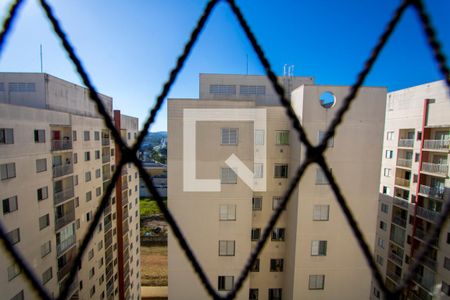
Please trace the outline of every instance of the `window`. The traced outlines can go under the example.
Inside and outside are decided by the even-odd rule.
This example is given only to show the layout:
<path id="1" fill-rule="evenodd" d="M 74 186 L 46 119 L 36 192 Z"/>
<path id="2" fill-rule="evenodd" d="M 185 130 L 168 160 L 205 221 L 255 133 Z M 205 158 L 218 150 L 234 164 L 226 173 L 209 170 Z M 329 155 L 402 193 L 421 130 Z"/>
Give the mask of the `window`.
<path id="1" fill-rule="evenodd" d="M 262 197 L 253 197 L 252 200 L 252 210 L 254 211 L 258 211 L 262 210 Z"/>
<path id="2" fill-rule="evenodd" d="M 219 219 L 222 221 L 232 221 L 236 220 L 236 205 L 230 204 L 219 205 Z"/>
<path id="3" fill-rule="evenodd" d="M 48 188 L 47 186 L 45 187 L 39 188 L 37 191 L 37 197 L 38 201 L 44 200 L 48 198 Z"/>
<path id="4" fill-rule="evenodd" d="M 326 131 L 319 131 L 318 136 L 318 143 L 319 145 L 322 141 L 325 135 Z M 334 136 L 331 136 L 328 141 L 326 146 L 330 148 L 334 146 Z"/>
<path id="5" fill-rule="evenodd" d="M 9 86 L 9 92 L 35 92 L 35 83 L 31 82 L 10 82 L 8 86 Z"/>
<path id="6" fill-rule="evenodd" d="M 218 85 L 214 84 L 209 86 L 209 92 L 210 94 L 221 95 L 236 95 L 236 85 Z"/>
<path id="7" fill-rule="evenodd" d="M 100 169 L 96 169 L 95 173 L 95 177 L 97 178 L 101 177 L 101 170 Z"/>
<path id="8" fill-rule="evenodd" d="M 377 255 L 376 258 L 376 262 L 380 265 L 382 266 L 383 264 L 383 257 L 379 255 Z"/>
<path id="9" fill-rule="evenodd" d="M 252 288 L 250 289 L 249 290 L 249 300 L 258 300 L 258 291 L 260 290 Z"/>
<path id="10" fill-rule="evenodd" d="M 238 128 L 222 128 L 221 131 L 221 144 L 224 145 L 237 145 L 238 143 Z"/>
<path id="11" fill-rule="evenodd" d="M 263 130 L 255 130 L 255 137 L 254 139 L 255 145 L 264 145 L 265 135 L 265 131 Z"/>
<path id="12" fill-rule="evenodd" d="M 237 182 L 237 176 L 233 169 L 229 168 L 221 168 L 221 183 L 224 184 L 236 184 Z"/>
<path id="13" fill-rule="evenodd" d="M 34 142 L 37 143 L 45 143 L 45 130 L 39 129 L 35 130 L 34 131 Z"/>
<path id="14" fill-rule="evenodd" d="M 282 289 L 280 288 L 269 288 L 268 292 L 269 296 L 269 300 L 281 300 L 282 298 Z"/>
<path id="15" fill-rule="evenodd" d="M 19 242 L 20 242 L 20 229 L 18 228 L 7 233 L 7 236 L 11 244 L 13 244 L 13 245 Z"/>
<path id="16" fill-rule="evenodd" d="M 218 290 L 221 291 L 231 291 L 234 285 L 234 276 L 218 276 Z"/>
<path id="17" fill-rule="evenodd" d="M 393 140 L 394 132 L 395 131 L 388 131 L 386 135 L 386 140 Z"/>
<path id="18" fill-rule="evenodd" d="M 384 241 L 383 239 L 379 237 L 377 241 L 377 243 L 378 247 L 382 248 L 383 250 L 385 246 L 384 245 Z"/>
<path id="19" fill-rule="evenodd" d="M 15 211 L 19 209 L 18 208 L 17 196 L 13 196 L 2 200 L 3 212 L 4 215 Z"/>
<path id="20" fill-rule="evenodd" d="M 90 280 L 95 274 L 95 270 L 93 266 L 89 271 L 89 272 L 88 276 Z"/>
<path id="21" fill-rule="evenodd" d="M 379 227 L 384 231 L 388 230 L 387 229 L 387 224 L 385 222 L 381 221 L 380 222 Z"/>
<path id="22" fill-rule="evenodd" d="M 235 254 L 235 241 L 233 240 L 220 240 L 219 243 L 219 256 L 234 256 Z"/>
<path id="23" fill-rule="evenodd" d="M 390 194 L 390 187 L 384 186 L 383 187 L 383 194 Z"/>
<path id="24" fill-rule="evenodd" d="M 84 154 L 84 160 L 86 161 L 90 161 L 90 152 L 88 151 L 87 150 Z"/>
<path id="25" fill-rule="evenodd" d="M 14 136 L 13 129 L 11 128 L 0 128 L 0 144 L 14 144 Z"/>
<path id="26" fill-rule="evenodd" d="M 42 230 L 49 226 L 50 224 L 50 219 L 49 214 L 47 214 L 45 215 L 40 217 L 39 220 L 39 226 L 40 230 Z"/>
<path id="27" fill-rule="evenodd" d="M 72 132 L 72 137 L 73 141 L 77 141 L 77 133 L 74 129 Z"/>
<path id="28" fill-rule="evenodd" d="M 15 264 L 10 265 L 7 269 L 8 277 L 8 281 L 10 281 L 14 279 L 16 277 L 21 273 L 21 269 L 20 269 L 19 265 L 14 263 Z"/>
<path id="29" fill-rule="evenodd" d="M 258 257 L 255 261 L 255 262 L 252 266 L 250 270 L 250 272 L 259 272 L 260 268 L 260 260 Z"/>
<path id="30" fill-rule="evenodd" d="M 386 150 L 385 154 L 385 158 L 390 159 L 394 158 L 393 157 L 393 150 Z"/>
<path id="31" fill-rule="evenodd" d="M 288 165 L 286 164 L 277 164 L 275 165 L 274 174 L 274 178 L 287 178 L 288 176 Z"/>
<path id="32" fill-rule="evenodd" d="M 86 221 L 89 222 L 92 218 L 92 212 L 88 212 L 87 214 L 86 212 Z"/>
<path id="33" fill-rule="evenodd" d="M 97 187 L 96 190 L 96 196 L 100 196 L 101 194 L 101 187 Z"/>
<path id="34" fill-rule="evenodd" d="M 84 141 L 89 141 L 90 139 L 90 132 L 88 131 L 84 131 Z"/>
<path id="35" fill-rule="evenodd" d="M 5 180 L 7 179 L 16 177 L 15 163 L 9 163 L 5 164 L 1 164 L 0 167 L 1 180 Z"/>
<path id="36" fill-rule="evenodd" d="M 441 290 L 445 295 L 450 296 L 450 287 L 446 282 L 442 281 L 442 285 Z"/>
<path id="37" fill-rule="evenodd" d="M 98 131 L 94 131 L 94 140 L 99 141 L 100 139 L 100 132 Z"/>
<path id="38" fill-rule="evenodd" d="M 284 241 L 285 237 L 285 229 L 283 228 L 274 228 L 274 230 L 272 232 L 271 240 L 274 241 Z"/>
<path id="39" fill-rule="evenodd" d="M 36 162 L 36 172 L 38 173 L 43 172 L 47 170 L 47 161 L 44 157 L 44 159 L 37 159 Z"/>
<path id="40" fill-rule="evenodd" d="M 11 300 L 24 300 L 24 294 L 23 290 L 21 291 L 10 299 Z"/>
<path id="41" fill-rule="evenodd" d="M 264 167 L 263 163 L 255 163 L 254 166 L 254 178 L 263 178 L 263 171 Z"/>
<path id="42" fill-rule="evenodd" d="M 327 250 L 327 241 L 319 240 L 313 240 L 311 243 L 311 256 L 326 256 Z"/>
<path id="43" fill-rule="evenodd" d="M 445 269 L 449 270 L 450 272 L 450 258 L 446 257 L 444 259 L 444 265 L 443 265 Z"/>
<path id="44" fill-rule="evenodd" d="M 325 275 L 309 275 L 309 289 L 312 290 L 323 290 L 324 288 Z"/>
<path id="45" fill-rule="evenodd" d="M 251 231 L 251 239 L 252 241 L 256 241 L 260 239 L 261 229 L 259 228 L 252 228 Z"/>
<path id="46" fill-rule="evenodd" d="M 270 272 L 282 272 L 283 270 L 284 260 L 282 259 L 270 259 Z"/>
<path id="47" fill-rule="evenodd" d="M 94 249 L 90 249 L 88 253 L 88 260 L 90 261 L 94 256 Z"/>
<path id="48" fill-rule="evenodd" d="M 417 133 L 416 140 L 420 141 L 422 138 L 422 132 L 421 131 L 417 131 Z"/>
<path id="49" fill-rule="evenodd" d="M 103 240 L 100 240 L 97 246 L 98 247 L 98 251 L 100 251 L 103 247 Z"/>
<path id="50" fill-rule="evenodd" d="M 128 136 L 128 140 L 132 139 L 131 138 L 131 133 L 129 131 L 127 135 Z"/>
<path id="51" fill-rule="evenodd" d="M 73 156 L 74 160 L 74 164 L 77 164 L 78 160 L 78 156 L 77 153 L 74 153 Z"/>
<path id="52" fill-rule="evenodd" d="M 86 193 L 86 202 L 88 202 L 92 200 L 92 192 L 90 191 Z"/>
<path id="53" fill-rule="evenodd" d="M 384 213 L 388 213 L 389 207 L 387 204 L 383 203 L 381 203 L 381 211 Z"/>
<path id="54" fill-rule="evenodd" d="M 90 297 L 92 297 L 95 293 L 96 292 L 95 289 L 95 285 L 91 287 L 93 288 L 90 289 Z"/>
<path id="55" fill-rule="evenodd" d="M 288 145 L 289 143 L 289 130 L 279 130 L 281 131 L 276 131 L 276 145 Z"/>
<path id="56" fill-rule="evenodd" d="M 315 184 L 318 185 L 327 185 L 329 184 L 328 180 L 325 175 L 325 174 L 322 169 L 323 168 L 318 167 L 316 170 L 316 175 Z"/>
<path id="57" fill-rule="evenodd" d="M 51 242 L 50 240 L 46 242 L 47 243 L 42 244 L 40 249 L 41 251 L 41 258 L 45 257 L 47 255 L 51 252 Z"/>
<path id="58" fill-rule="evenodd" d="M 313 210 L 313 220 L 316 221 L 328 221 L 329 219 L 329 205 L 314 205 Z"/>
<path id="59" fill-rule="evenodd" d="M 240 95 L 250 96 L 251 95 L 257 95 L 255 96 L 266 95 L 265 86 L 247 85 L 240 85 Z"/>
<path id="60" fill-rule="evenodd" d="M 95 150 L 95 158 L 96 160 L 100 159 L 100 151 L 99 150 Z"/>
<path id="61" fill-rule="evenodd" d="M 272 209 L 275 210 L 278 208 L 281 203 L 283 199 L 284 198 L 280 197 L 276 196 L 278 197 L 273 197 L 272 200 Z"/>
<path id="62" fill-rule="evenodd" d="M 375 298 L 379 299 L 380 297 L 380 292 L 375 286 L 373 289 L 373 294 L 375 297 Z"/>
<path id="63" fill-rule="evenodd" d="M 91 181 L 91 172 L 89 171 L 87 172 L 85 172 L 85 182 L 87 182 Z"/>
<path id="64" fill-rule="evenodd" d="M 45 284 L 52 279 L 52 269 L 50 266 L 50 268 L 46 270 L 46 271 L 42 273 L 42 280 L 43 284 Z"/>
<path id="65" fill-rule="evenodd" d="M 391 175 L 391 169 L 389 168 L 384 168 L 384 176 L 386 177 L 390 177 Z"/>

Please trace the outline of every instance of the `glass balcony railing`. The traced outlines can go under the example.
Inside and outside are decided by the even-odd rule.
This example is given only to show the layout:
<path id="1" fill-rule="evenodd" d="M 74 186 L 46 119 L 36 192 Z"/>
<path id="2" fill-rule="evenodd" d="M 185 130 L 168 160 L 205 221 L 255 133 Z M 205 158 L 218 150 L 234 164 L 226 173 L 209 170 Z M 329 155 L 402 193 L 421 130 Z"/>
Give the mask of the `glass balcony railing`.
<path id="1" fill-rule="evenodd" d="M 54 204 L 56 205 L 64 201 L 74 197 L 74 188 L 72 187 L 64 189 L 63 190 L 58 192 L 54 192 Z"/>
<path id="2" fill-rule="evenodd" d="M 391 260 L 397 264 L 397 265 L 402 266 L 403 262 L 403 261 L 402 257 L 401 257 L 395 253 L 394 252 L 390 252 L 388 256 Z"/>
<path id="3" fill-rule="evenodd" d="M 76 240 L 76 239 L 75 235 L 73 235 L 71 236 L 57 244 L 57 253 L 58 257 L 60 255 L 75 244 Z"/>
<path id="4" fill-rule="evenodd" d="M 439 215 L 439 212 L 424 208 L 424 207 L 417 206 L 417 210 L 416 211 L 417 215 L 429 221 L 434 222 L 436 221 Z"/>
<path id="5" fill-rule="evenodd" d="M 55 178 L 67 175 L 73 173 L 73 165 L 71 164 L 64 164 L 66 165 L 53 166 L 52 171 L 53 169 L 53 178 Z"/>
<path id="6" fill-rule="evenodd" d="M 406 147 L 410 148 L 414 146 L 414 139 L 399 139 L 398 143 L 398 147 Z"/>
<path id="7" fill-rule="evenodd" d="M 75 221 L 75 212 L 76 211 L 72 210 L 68 212 L 63 216 L 58 218 L 55 218 L 55 224 L 56 230 L 60 229 L 61 228 L 74 221 Z"/>
<path id="8" fill-rule="evenodd" d="M 65 139 L 67 140 L 52 140 L 51 143 L 51 150 L 53 151 L 68 150 L 72 149 L 72 141 L 69 139 Z"/>
<path id="9" fill-rule="evenodd" d="M 450 148 L 449 149 L 450 144 L 450 140 L 446 139 L 448 140 L 425 140 L 424 142 L 423 149 L 438 150 L 442 150 L 444 151 L 447 150 L 447 152 Z"/>
<path id="10" fill-rule="evenodd" d="M 409 188 L 410 184 L 410 180 L 409 180 L 402 178 L 397 177 L 395 180 L 395 184 L 399 186 L 405 187 Z"/>
<path id="11" fill-rule="evenodd" d="M 420 193 L 429 197 L 438 199 L 443 200 L 445 187 L 432 187 L 424 185 L 420 185 L 419 192 Z"/>
<path id="12" fill-rule="evenodd" d="M 412 164 L 412 159 L 400 158 L 398 158 L 397 161 L 397 166 L 405 167 L 410 168 L 411 168 Z"/>
<path id="13" fill-rule="evenodd" d="M 392 222 L 404 228 L 406 228 L 406 223 L 407 221 L 403 218 L 400 216 L 396 216 L 394 215 L 392 219 Z"/>
<path id="14" fill-rule="evenodd" d="M 423 162 L 422 165 L 422 171 L 435 174 L 444 176 L 448 174 L 448 164 L 444 164 L 434 163 Z"/>

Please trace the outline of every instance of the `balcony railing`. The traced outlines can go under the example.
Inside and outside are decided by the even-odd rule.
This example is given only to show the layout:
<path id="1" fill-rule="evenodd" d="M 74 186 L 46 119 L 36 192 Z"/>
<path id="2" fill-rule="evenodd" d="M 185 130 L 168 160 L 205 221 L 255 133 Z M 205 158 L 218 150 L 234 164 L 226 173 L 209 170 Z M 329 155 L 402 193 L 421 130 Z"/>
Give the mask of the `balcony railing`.
<path id="1" fill-rule="evenodd" d="M 435 174 L 442 175 L 444 176 L 448 174 L 448 164 L 443 164 L 433 163 L 423 162 L 422 165 L 422 171 Z"/>
<path id="2" fill-rule="evenodd" d="M 55 178 L 73 173 L 73 165 L 71 164 L 64 164 L 66 165 L 53 166 L 53 178 Z"/>
<path id="3" fill-rule="evenodd" d="M 420 228 L 416 228 L 415 231 L 414 236 L 425 242 L 426 238 L 427 240 L 428 233 L 422 229 Z M 433 239 L 431 242 L 431 243 L 433 246 L 437 246 L 438 244 L 438 239 Z"/>
<path id="4" fill-rule="evenodd" d="M 110 145 L 110 141 L 109 137 L 102 137 L 102 146 L 108 146 Z"/>
<path id="5" fill-rule="evenodd" d="M 400 266 L 402 266 L 403 262 L 403 261 L 402 257 L 398 256 L 397 254 L 393 252 L 389 252 L 389 258 Z"/>
<path id="6" fill-rule="evenodd" d="M 397 166 L 405 167 L 410 168 L 411 168 L 412 164 L 412 159 L 398 158 L 397 161 Z"/>
<path id="7" fill-rule="evenodd" d="M 422 194 L 426 195 L 426 196 L 438 199 L 443 200 L 444 194 L 444 187 L 432 187 L 424 185 L 420 185 L 419 192 Z"/>
<path id="8" fill-rule="evenodd" d="M 417 210 L 416 211 L 418 216 L 419 216 L 428 220 L 432 222 L 434 222 L 437 220 L 439 213 L 439 212 L 434 211 L 427 209 L 423 207 L 417 206 Z"/>
<path id="9" fill-rule="evenodd" d="M 124 176 L 122 175 L 127 175 L 128 174 L 128 170 L 127 166 L 124 166 L 121 171 L 121 175 Z"/>
<path id="10" fill-rule="evenodd" d="M 409 204 L 407 199 L 404 199 L 400 197 L 396 196 L 393 198 L 393 202 L 396 206 L 397 205 L 406 209 L 408 209 Z"/>
<path id="11" fill-rule="evenodd" d="M 395 180 L 395 184 L 399 186 L 408 187 L 409 189 L 410 184 L 410 180 L 409 180 L 402 178 L 397 177 Z"/>
<path id="12" fill-rule="evenodd" d="M 110 155 L 108 154 L 106 155 L 102 155 L 102 163 L 105 163 L 110 162 Z"/>
<path id="13" fill-rule="evenodd" d="M 128 189 L 128 181 L 126 180 L 122 180 L 122 186 L 121 184 L 122 190 Z"/>
<path id="14" fill-rule="evenodd" d="M 400 139 L 398 142 L 398 147 L 409 147 L 409 148 L 413 147 L 414 143 L 414 139 Z"/>
<path id="15" fill-rule="evenodd" d="M 425 140 L 424 143 L 423 147 L 424 149 L 439 150 L 449 150 L 450 140 Z"/>
<path id="16" fill-rule="evenodd" d="M 395 214 L 392 219 L 392 222 L 404 228 L 406 228 L 406 220 L 399 216 L 395 216 Z"/>
<path id="17" fill-rule="evenodd" d="M 57 244 L 57 254 L 58 256 L 62 254 L 65 251 L 74 245 L 76 241 L 76 239 L 75 235 L 73 235 L 71 236 Z"/>
<path id="18" fill-rule="evenodd" d="M 66 299 L 79 299 L 77 298 L 73 298 L 71 297 L 78 288 L 78 277 L 76 276 L 72 283 L 70 285 L 68 289 L 68 294 L 67 292 L 68 298 Z M 59 282 L 59 286 L 60 292 L 64 289 L 67 279 L 66 277 L 65 279 Z"/>
<path id="19" fill-rule="evenodd" d="M 65 215 L 59 218 L 56 218 L 55 220 L 55 224 L 56 230 L 57 230 L 74 221 L 75 219 L 75 212 L 76 211 L 72 210 Z"/>
<path id="20" fill-rule="evenodd" d="M 68 188 L 67 188 L 59 192 L 54 192 L 54 204 L 56 205 L 64 201 L 74 197 L 74 188 L 72 187 Z"/>
<path id="21" fill-rule="evenodd" d="M 111 179 L 111 173 L 109 172 L 103 172 L 103 173 L 102 177 L 103 181 L 107 181 Z"/>
<path id="22" fill-rule="evenodd" d="M 58 280 L 60 280 L 66 276 L 71 270 L 73 266 L 74 260 L 74 258 L 72 258 L 61 268 L 57 271 Z"/>
<path id="23" fill-rule="evenodd" d="M 51 150 L 53 151 L 68 150 L 72 149 L 72 142 L 69 138 L 68 140 L 52 140 L 51 143 Z"/>
<path id="24" fill-rule="evenodd" d="M 401 279 L 401 276 L 397 275 L 394 271 L 387 270 L 387 276 L 388 276 L 397 283 L 399 283 Z"/>

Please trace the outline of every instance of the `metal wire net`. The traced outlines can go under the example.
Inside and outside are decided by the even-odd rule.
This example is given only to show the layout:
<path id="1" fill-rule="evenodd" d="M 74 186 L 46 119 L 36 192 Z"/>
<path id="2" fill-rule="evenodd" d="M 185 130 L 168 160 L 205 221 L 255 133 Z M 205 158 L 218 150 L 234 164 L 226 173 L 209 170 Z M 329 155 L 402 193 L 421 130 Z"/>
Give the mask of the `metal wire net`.
<path id="1" fill-rule="evenodd" d="M 403 0 L 395 12 L 370 54 L 356 80 L 328 128 L 321 143 L 317 146 L 312 145 L 285 95 L 283 87 L 279 84 L 266 56 L 239 8 L 233 0 L 209 0 L 190 37 L 163 87 L 135 144 L 131 148 L 126 145 L 99 97 L 97 91 L 53 11 L 46 0 L 39 0 L 40 4 L 67 54 L 74 65 L 89 93 L 90 97 L 121 150 L 121 159 L 104 194 L 86 234 L 83 239 L 73 265 L 77 267 L 83 256 L 107 205 L 123 166 L 127 163 L 133 163 L 137 168 L 147 187 L 152 194 L 172 230 L 175 237 L 209 295 L 215 299 L 233 299 L 241 288 L 257 258 L 267 241 L 275 225 L 298 183 L 310 165 L 317 164 L 323 171 L 354 236 L 358 243 L 376 282 L 386 299 L 400 299 L 426 256 L 431 249 L 432 241 L 439 236 L 440 230 L 450 214 L 450 202 L 447 198 L 435 225 L 429 230 L 425 245 L 418 252 L 408 274 L 401 281 L 395 290 L 389 290 L 384 283 L 367 243 L 340 189 L 331 173 L 324 155 L 328 140 L 334 136 L 335 132 L 355 98 L 383 48 L 393 32 L 406 9 L 413 9 L 418 15 L 423 31 L 438 67 L 450 91 L 450 72 L 423 2 L 419 0 Z M 274 212 L 263 231 L 261 238 L 245 264 L 232 290 L 225 295 L 218 294 L 206 275 L 172 214 L 167 208 L 137 156 L 137 152 L 150 126 L 154 121 L 159 111 L 214 8 L 221 1 L 228 4 L 252 46 L 278 96 L 279 100 L 306 150 L 306 158 L 294 173 L 278 207 Z M 8 239 L 4 226 L 0 222 L 0 237 L 5 250 L 20 267 L 30 285 L 42 299 L 52 299 L 51 295 L 40 282 L 30 265 Z M 0 36 L 0 56 L 5 45 L 6 40 L 24 0 L 16 0 L 11 5 L 2 25 Z M 77 268 L 72 268 L 61 292 L 57 299 L 67 299 L 70 285 L 76 276 Z"/>

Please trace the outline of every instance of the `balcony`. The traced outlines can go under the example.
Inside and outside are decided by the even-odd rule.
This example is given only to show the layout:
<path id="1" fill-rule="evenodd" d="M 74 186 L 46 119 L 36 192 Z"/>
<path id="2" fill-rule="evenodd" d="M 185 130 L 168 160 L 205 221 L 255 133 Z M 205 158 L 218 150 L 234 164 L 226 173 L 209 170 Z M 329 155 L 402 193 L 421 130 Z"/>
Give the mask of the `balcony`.
<path id="1" fill-rule="evenodd" d="M 449 150 L 450 140 L 425 140 L 424 142 L 423 149 L 432 150 L 443 151 L 447 151 Z"/>
<path id="2" fill-rule="evenodd" d="M 61 217 L 55 219 L 55 229 L 58 230 L 63 227 L 72 222 L 75 221 L 75 210 L 72 210 L 68 212 L 68 213 Z"/>
<path id="3" fill-rule="evenodd" d="M 427 209 L 423 207 L 417 206 L 417 210 L 416 211 L 417 215 L 429 221 L 434 222 L 436 221 L 439 215 L 439 212 L 434 211 Z"/>
<path id="4" fill-rule="evenodd" d="M 110 155 L 108 154 L 104 155 L 106 154 L 102 154 L 102 163 L 106 163 L 110 162 Z"/>
<path id="5" fill-rule="evenodd" d="M 397 264 L 397 265 L 402 266 L 403 260 L 404 259 L 395 253 L 391 251 L 388 256 L 389 258 L 390 259 Z"/>
<path id="6" fill-rule="evenodd" d="M 394 215 L 392 219 L 392 222 L 397 225 L 402 226 L 400 227 L 406 228 L 406 220 L 404 219 L 400 216 L 396 216 Z"/>
<path id="7" fill-rule="evenodd" d="M 395 181 L 395 185 L 396 185 L 404 187 L 409 188 L 410 184 L 410 180 L 409 180 L 402 178 L 396 177 Z"/>
<path id="8" fill-rule="evenodd" d="M 72 148 L 72 140 L 70 139 L 65 139 L 63 140 L 52 140 L 51 143 L 51 149 L 52 151 L 71 150 Z"/>
<path id="9" fill-rule="evenodd" d="M 72 187 L 64 189 L 63 190 L 58 192 L 54 192 L 54 204 L 56 205 L 65 201 L 69 199 L 74 197 L 74 188 Z"/>
<path id="10" fill-rule="evenodd" d="M 57 244 L 57 256 L 59 256 L 68 249 L 74 245 L 75 245 L 76 239 L 75 235 L 71 235 L 73 236 L 70 236 L 66 239 Z"/>
<path id="11" fill-rule="evenodd" d="M 66 165 L 53 166 L 53 178 L 55 178 L 67 175 L 73 173 L 73 165 L 71 164 L 64 164 Z"/>
<path id="12" fill-rule="evenodd" d="M 397 161 L 397 166 L 409 168 L 411 168 L 412 164 L 412 159 L 400 158 L 398 158 Z"/>
<path id="13" fill-rule="evenodd" d="M 441 176 L 446 176 L 448 173 L 448 164 L 443 164 L 433 163 L 423 162 L 422 165 L 422 171 L 425 172 L 435 174 Z"/>
<path id="14" fill-rule="evenodd" d="M 424 185 L 420 185 L 419 192 L 420 193 L 426 196 L 437 199 L 443 200 L 444 196 L 444 187 L 432 187 Z"/>
<path id="15" fill-rule="evenodd" d="M 415 237 L 425 242 L 427 238 L 430 235 L 427 232 L 422 229 L 417 227 L 415 230 L 414 237 Z M 433 246 L 437 246 L 438 244 L 438 239 L 433 239 L 431 242 L 431 243 Z"/>
<path id="16" fill-rule="evenodd" d="M 69 286 L 67 296 L 68 294 L 68 298 L 66 299 L 79 299 L 70 297 L 77 291 L 78 287 L 78 277 L 76 276 L 72 283 Z M 59 288 L 60 292 L 64 289 L 67 279 L 66 277 L 65 279 L 59 282 Z"/>
<path id="17" fill-rule="evenodd" d="M 107 181 L 111 179 L 111 173 L 109 172 L 103 172 L 103 173 L 102 177 L 103 181 Z"/>
<path id="18" fill-rule="evenodd" d="M 71 256 L 69 256 L 66 264 L 60 268 L 59 269 L 57 273 L 58 279 L 59 280 L 60 280 L 66 276 L 71 270 L 72 269 L 75 258 L 75 255 Z"/>
<path id="19" fill-rule="evenodd" d="M 408 200 L 406 199 L 400 198 L 402 197 L 395 196 L 393 199 L 393 203 L 396 205 L 406 209 L 408 209 L 409 205 Z"/>
<path id="20" fill-rule="evenodd" d="M 128 180 L 124 179 L 126 180 L 122 180 L 122 185 L 121 186 L 122 190 L 128 189 Z"/>
<path id="21" fill-rule="evenodd" d="M 401 275 L 397 275 L 395 272 L 388 269 L 386 273 L 394 282 L 399 283 L 401 280 Z"/>
<path id="22" fill-rule="evenodd" d="M 398 143 L 398 147 L 411 148 L 414 146 L 414 139 L 399 139 Z"/>
<path id="23" fill-rule="evenodd" d="M 109 136 L 102 136 L 102 146 L 108 146 L 110 145 L 110 141 Z"/>
<path id="24" fill-rule="evenodd" d="M 124 176 L 122 175 L 127 175 L 128 174 L 128 170 L 127 166 L 124 166 L 121 171 L 121 175 Z"/>

